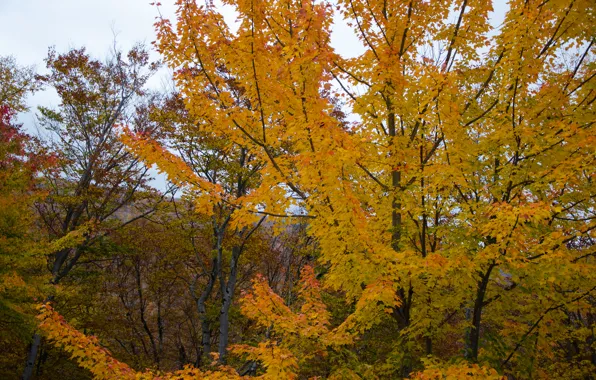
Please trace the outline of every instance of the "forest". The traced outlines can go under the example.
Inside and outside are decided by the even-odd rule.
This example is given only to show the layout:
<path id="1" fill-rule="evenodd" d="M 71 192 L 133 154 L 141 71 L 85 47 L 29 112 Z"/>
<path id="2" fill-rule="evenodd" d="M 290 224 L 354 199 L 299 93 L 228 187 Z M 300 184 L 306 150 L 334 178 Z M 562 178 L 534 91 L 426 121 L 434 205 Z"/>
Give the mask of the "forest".
<path id="1" fill-rule="evenodd" d="M 0 57 L 0 379 L 595 379 L 596 367 L 596 3 L 592 0 L 509 0 L 502 24 L 491 19 L 495 0 L 223 0 L 236 14 L 235 24 L 225 20 L 218 1 L 164 0 L 175 4 L 175 17 L 165 18 L 155 2 L 154 42 L 93 56 L 84 46 L 61 51 L 50 47 L 42 71 L 23 65 L 10 55 Z M 362 53 L 350 58 L 337 52 L 331 41 L 333 23 L 344 22 L 364 46 Z M 164 67 L 171 75 L 172 88 L 159 91 L 147 84 Z M 30 94 L 52 90 L 60 101 L 31 107 Z M 35 126 L 18 121 L 23 112 L 35 113 Z"/>

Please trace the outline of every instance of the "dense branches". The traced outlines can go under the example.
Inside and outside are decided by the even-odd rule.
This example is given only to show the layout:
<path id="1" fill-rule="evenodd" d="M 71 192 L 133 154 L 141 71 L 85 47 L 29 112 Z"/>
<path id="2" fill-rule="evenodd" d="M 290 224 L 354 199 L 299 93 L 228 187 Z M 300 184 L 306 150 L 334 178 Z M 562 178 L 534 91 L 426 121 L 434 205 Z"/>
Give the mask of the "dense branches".
<path id="1" fill-rule="evenodd" d="M 133 48 L 126 59 L 117 52 L 106 62 L 95 61 L 81 49 L 47 57 L 50 74 L 40 79 L 54 87 L 62 99 L 58 109 L 40 108 L 40 121 L 52 134 L 45 148 L 59 153 L 55 171 L 44 170 L 47 197 L 35 204 L 48 240 L 52 285 L 63 296 L 53 306 L 77 327 L 88 328 L 110 346 L 113 356 L 69 325 L 47 305 L 42 312 L 42 327 L 49 339 L 63 346 L 97 377 L 228 378 L 261 375 L 265 378 L 560 378 L 590 378 L 596 366 L 594 240 L 596 202 L 594 139 L 595 104 L 594 3 L 588 0 L 509 0 L 502 25 L 492 23 L 493 2 L 486 0 L 340 0 L 333 4 L 319 1 L 225 0 L 236 11 L 237 25 L 228 25 L 215 4 L 176 0 L 176 21 L 158 18 L 156 47 L 173 72 L 177 93 L 157 96 L 142 89 L 155 68 L 142 48 Z M 362 44 L 362 53 L 347 58 L 333 48 L 332 24 L 345 21 Z M 177 190 L 168 204 L 146 186 L 148 168 L 155 165 Z M 85 310 L 76 309 L 77 304 L 94 305 Z"/>

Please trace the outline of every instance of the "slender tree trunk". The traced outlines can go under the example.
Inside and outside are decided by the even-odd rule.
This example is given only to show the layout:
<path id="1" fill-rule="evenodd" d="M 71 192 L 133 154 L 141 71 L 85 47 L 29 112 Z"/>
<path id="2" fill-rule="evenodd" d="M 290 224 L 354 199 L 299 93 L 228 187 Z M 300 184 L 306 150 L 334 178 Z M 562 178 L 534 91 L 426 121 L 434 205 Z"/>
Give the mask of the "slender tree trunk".
<path id="1" fill-rule="evenodd" d="M 145 315 L 145 302 L 142 287 L 140 265 L 138 262 L 135 265 L 135 272 L 136 278 L 137 292 L 139 299 L 139 313 L 143 328 L 149 339 L 151 344 L 152 353 L 154 362 L 157 366 L 158 370 L 160 366 L 160 355 L 155 341 L 154 336 L 149 327 Z"/>
<path id="2" fill-rule="evenodd" d="M 34 369 L 38 354 L 41 343 L 41 334 L 35 332 L 32 339 L 27 357 L 27 359 L 23 373 L 22 380 L 28 380 L 32 378 Z M 54 297 L 51 295 L 46 298 L 45 303 L 53 301 Z"/>
<path id="3" fill-rule="evenodd" d="M 184 369 L 184 367 L 188 362 L 186 351 L 183 344 L 180 341 L 178 349 L 178 369 L 180 370 Z"/>
<path id="4" fill-rule="evenodd" d="M 206 312 L 206 308 L 204 303 L 197 302 L 200 315 L 202 336 L 201 340 L 202 348 L 202 358 L 208 359 L 209 355 L 211 351 L 211 334 L 210 323 L 207 317 Z"/>
<path id="5" fill-rule="evenodd" d="M 32 378 L 36 360 L 37 356 L 41 343 L 41 336 L 39 333 L 35 333 L 30 346 L 26 364 L 25 367 L 22 378 L 24 380 L 28 380 Z"/>
<path id="6" fill-rule="evenodd" d="M 160 356 L 160 360 L 161 360 L 161 356 L 163 352 L 164 337 L 165 333 L 165 328 L 162 316 L 161 298 L 158 298 L 157 307 L 157 317 L 158 339 L 158 351 Z"/>
<path id="7" fill-rule="evenodd" d="M 232 256 L 230 266 L 230 272 L 228 281 L 226 285 L 222 287 L 222 304 L 220 314 L 220 323 L 219 346 L 218 352 L 219 356 L 219 362 L 224 365 L 226 361 L 229 333 L 229 312 L 233 299 L 237 277 L 237 271 L 238 261 L 242 248 L 237 246 L 232 248 Z"/>
<path id="8" fill-rule="evenodd" d="M 396 193 L 400 185 L 401 179 L 401 171 L 397 168 L 399 163 L 395 163 L 395 167 L 392 171 L 392 187 L 394 192 L 392 200 L 392 220 L 391 224 L 392 228 L 392 239 L 391 243 L 392 247 L 396 252 L 399 251 L 399 244 L 401 236 L 401 226 L 402 222 L 401 209 L 401 203 Z M 389 113 L 387 120 L 390 143 L 391 147 L 394 143 L 394 139 L 396 136 L 396 119 L 395 115 L 392 111 L 392 105 L 388 101 L 387 106 Z"/>
<path id="9" fill-rule="evenodd" d="M 202 335 L 201 342 L 203 351 L 201 357 L 207 359 L 211 351 L 211 333 L 210 322 L 207 317 L 206 302 L 212 292 L 217 276 L 217 258 L 213 258 L 211 271 L 208 282 L 200 297 L 196 299 L 197 305 L 197 309 L 201 323 L 201 329 Z"/>
<path id="10" fill-rule="evenodd" d="M 72 265 L 66 268 L 63 267 L 70 253 L 74 250 L 74 255 L 77 255 L 79 248 L 69 248 L 58 251 L 54 255 L 54 262 L 52 266 L 52 280 L 49 282 L 53 285 L 57 285 L 61 279 L 72 267 Z M 30 344 L 26 362 L 22 377 L 23 380 L 28 380 L 32 378 L 41 342 L 41 336 L 39 333 L 35 333 Z M 53 296 L 48 296 L 44 303 L 49 302 L 53 300 Z"/>
<path id="11" fill-rule="evenodd" d="M 220 314 L 220 324 L 219 345 L 218 349 L 219 359 L 220 364 L 226 364 L 227 349 L 228 345 L 229 333 L 229 311 L 231 304 L 232 296 L 225 294 Z"/>
<path id="12" fill-rule="evenodd" d="M 432 355 L 432 338 L 428 336 L 426 337 L 425 337 L 426 355 Z"/>
<path id="13" fill-rule="evenodd" d="M 480 328 L 482 311 L 484 306 L 484 302 L 489 279 L 492 271 L 496 264 L 493 262 L 488 268 L 478 283 L 476 299 L 475 300 L 472 317 L 472 327 L 469 333 L 469 340 L 467 345 L 468 357 L 471 361 L 477 361 L 479 348 Z"/>
<path id="14" fill-rule="evenodd" d="M 397 321 L 399 329 L 403 330 L 409 327 L 411 320 L 410 312 L 412 303 L 413 289 L 410 284 L 410 286 L 406 295 L 404 288 L 399 288 L 398 295 L 402 303 L 399 307 L 394 307 L 392 315 Z M 402 338 L 402 347 L 404 354 L 404 363 L 400 374 L 406 379 L 409 375 L 412 368 L 411 357 L 407 343 L 408 343 L 408 336 L 404 335 Z"/>
<path id="15" fill-rule="evenodd" d="M 402 227 L 401 202 L 398 192 L 401 185 L 401 172 L 399 168 L 400 162 L 395 162 L 394 167 L 391 173 L 391 186 L 393 191 L 392 202 L 392 216 L 391 223 L 392 233 L 391 246 L 395 252 L 399 252 L 400 248 L 401 232 Z M 399 288 L 398 295 L 402 303 L 399 307 L 395 307 L 393 311 L 393 315 L 396 319 L 400 330 L 406 329 L 410 323 L 410 313 L 413 291 L 410 285 L 407 296 L 403 287 Z M 397 131 L 396 128 L 396 117 L 391 103 L 388 99 L 387 104 L 388 115 L 387 120 L 390 147 L 393 146 Z M 403 336 L 404 342 L 403 346 L 404 354 L 404 364 L 402 370 L 402 376 L 408 377 L 411 370 L 411 362 L 409 350 L 407 346 L 407 336 Z"/>

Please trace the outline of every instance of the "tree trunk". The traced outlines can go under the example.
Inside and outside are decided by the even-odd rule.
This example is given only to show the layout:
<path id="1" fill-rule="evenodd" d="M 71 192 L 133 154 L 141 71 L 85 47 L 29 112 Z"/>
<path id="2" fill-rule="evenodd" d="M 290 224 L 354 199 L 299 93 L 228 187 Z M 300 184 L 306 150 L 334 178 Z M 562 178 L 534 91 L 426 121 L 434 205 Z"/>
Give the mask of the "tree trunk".
<path id="1" fill-rule="evenodd" d="M 391 223 L 392 231 L 391 246 L 395 252 L 400 252 L 400 246 L 402 223 L 401 207 L 402 207 L 400 196 L 398 194 L 401 184 L 401 179 L 400 162 L 395 162 L 391 174 L 391 186 L 393 191 L 392 202 L 392 210 Z M 413 291 L 411 283 L 407 295 L 403 287 L 398 288 L 398 295 L 401 301 L 401 305 L 393 308 L 393 317 L 397 320 L 399 329 L 402 330 L 406 329 L 410 323 L 410 313 Z M 387 99 L 387 105 L 388 115 L 387 119 L 388 133 L 390 138 L 389 143 L 391 147 L 394 143 L 394 139 L 397 135 L 396 124 L 396 117 L 391 102 Z M 408 337 L 404 335 L 403 338 L 404 342 L 403 346 L 404 354 L 404 364 L 401 371 L 403 377 L 408 377 L 411 371 L 411 356 L 407 344 Z"/>
<path id="2" fill-rule="evenodd" d="M 211 351 L 211 335 L 210 322 L 207 317 L 206 302 L 212 292 L 217 276 L 217 258 L 213 258 L 211 272 L 209 275 L 209 280 L 200 297 L 196 299 L 197 305 L 197 309 L 201 323 L 202 339 L 201 337 L 202 351 L 202 358 L 208 359 Z"/>
<path id="3" fill-rule="evenodd" d="M 410 312 L 412 303 L 413 289 L 411 284 L 406 295 L 404 288 L 398 288 L 398 295 L 402 302 L 400 306 L 393 308 L 392 316 L 396 319 L 400 331 L 408 328 L 410 324 L 411 320 Z M 402 347 L 404 354 L 404 362 L 401 371 L 401 376 L 405 378 L 409 377 L 412 367 L 411 358 L 411 354 L 408 347 L 408 335 L 402 336 L 403 342 Z"/>
<path id="4" fill-rule="evenodd" d="M 26 364 L 24 370 L 22 378 L 24 380 L 28 380 L 32 378 L 36 360 L 40 345 L 41 345 L 41 336 L 39 333 L 35 333 L 30 346 Z"/>
<path id="5" fill-rule="evenodd" d="M 226 364 L 227 348 L 228 344 L 229 332 L 229 311 L 231 303 L 232 296 L 227 294 L 224 297 L 220 314 L 220 324 L 219 345 L 218 349 L 219 359 L 220 364 Z"/>
<path id="6" fill-rule="evenodd" d="M 230 266 L 230 272 L 228 281 L 226 285 L 222 287 L 222 304 L 220 314 L 220 323 L 219 346 L 218 352 L 219 354 L 219 362 L 224 365 L 226 361 L 229 333 L 229 310 L 232 304 L 237 277 L 237 272 L 238 260 L 243 247 L 236 246 L 232 248 L 232 256 Z"/>
<path id="7" fill-rule="evenodd" d="M 206 313 L 206 309 L 204 304 L 198 304 L 198 308 L 200 313 L 201 313 L 200 318 L 201 322 L 202 338 L 201 342 L 202 346 L 202 358 L 208 359 L 211 351 L 211 334 L 210 323 L 207 317 Z"/>
<path id="8" fill-rule="evenodd" d="M 392 247 L 396 252 L 399 251 L 399 244 L 401 237 L 401 226 L 402 222 L 401 209 L 401 202 L 398 196 L 395 192 L 399 189 L 401 180 L 401 172 L 398 168 L 397 162 L 392 171 L 392 188 L 394 192 L 392 199 L 392 219 L 391 223 L 392 227 L 392 238 L 391 243 Z M 394 144 L 393 140 L 396 136 L 396 119 L 395 115 L 392 111 L 392 105 L 388 101 L 387 106 L 389 113 L 387 121 L 390 140 L 390 145 Z"/>
<path id="9" fill-rule="evenodd" d="M 28 380 L 32 378 L 36 360 L 37 360 L 38 352 L 41 345 L 41 335 L 36 332 L 33 336 L 31 343 L 29 347 L 29 351 L 27 357 L 27 359 L 23 373 L 22 380 Z M 54 297 L 50 295 L 46 299 L 44 303 L 48 302 L 53 301 Z"/>
<path id="10" fill-rule="evenodd" d="M 472 319 L 472 328 L 469 334 L 469 340 L 467 346 L 468 358 L 472 361 L 477 361 L 479 348 L 480 328 L 482 311 L 484 306 L 484 301 L 489 280 L 492 270 L 497 265 L 493 262 L 488 268 L 478 283 L 477 293 L 474 305 Z"/>

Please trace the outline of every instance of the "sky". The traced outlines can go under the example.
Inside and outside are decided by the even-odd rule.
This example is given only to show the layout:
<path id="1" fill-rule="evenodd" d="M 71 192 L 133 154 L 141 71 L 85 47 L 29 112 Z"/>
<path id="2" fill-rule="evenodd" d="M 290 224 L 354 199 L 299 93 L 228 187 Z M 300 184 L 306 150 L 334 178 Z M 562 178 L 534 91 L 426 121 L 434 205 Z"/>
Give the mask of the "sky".
<path id="1" fill-rule="evenodd" d="M 45 68 L 44 60 L 50 46 L 54 46 L 58 52 L 64 52 L 72 48 L 79 48 L 84 46 L 91 55 L 97 57 L 105 57 L 112 47 L 115 39 L 122 50 L 126 50 L 138 42 L 143 42 L 149 45 L 154 39 L 153 24 L 157 15 L 156 7 L 149 5 L 149 0 L 0 0 L 0 37 L 0 56 L 12 55 L 20 65 L 35 66 L 38 72 L 43 72 Z M 33 112 L 37 105 L 55 106 L 58 102 L 57 94 L 47 90 L 34 95 L 28 100 L 33 110 L 28 114 L 20 116 L 20 120 L 28 130 L 34 121 Z M 173 15 L 174 7 L 165 0 L 161 10 L 165 17 Z M 159 87 L 167 73 L 163 72 L 152 80 L 151 87 Z M 158 59 L 158 55 L 154 53 L 153 59 Z"/>
<path id="2" fill-rule="evenodd" d="M 40 73 L 45 69 L 44 60 L 50 46 L 55 46 L 57 52 L 64 52 L 71 48 L 85 47 L 92 56 L 104 58 L 112 47 L 115 35 L 118 46 L 125 51 L 137 42 L 143 42 L 149 45 L 155 38 L 153 23 L 158 13 L 156 7 L 149 5 L 153 0 L 0 0 L 0 40 L 0 56 L 13 55 L 20 65 L 29 66 L 33 64 Z M 355 55 L 362 51 L 362 45 L 355 37 L 349 38 L 350 34 L 345 25 L 336 25 L 335 44 L 339 50 L 350 55 Z M 34 95 L 28 100 L 33 110 L 19 118 L 28 130 L 34 122 L 33 112 L 37 105 L 54 106 L 59 102 L 55 93 L 47 90 Z M 174 0 L 161 0 L 160 10 L 164 17 L 174 19 Z M 168 75 L 165 68 L 159 75 L 153 78 L 149 85 L 158 90 L 167 80 Z M 228 23 L 233 23 L 235 19 L 232 8 L 223 8 L 217 0 L 215 5 L 221 9 Z M 153 58 L 159 59 L 155 52 Z"/>
<path id="3" fill-rule="evenodd" d="M 116 40 L 118 47 L 125 51 L 138 42 L 144 42 L 148 47 L 155 38 L 154 25 L 158 13 L 157 8 L 149 4 L 154 0 L 0 0 L 0 56 L 12 55 L 20 66 L 34 66 L 37 72 L 43 73 L 45 69 L 44 58 L 46 58 L 49 47 L 54 46 L 57 52 L 65 52 L 72 48 L 79 48 L 84 46 L 91 55 L 99 58 L 107 56 Z M 29 134 L 37 134 L 35 111 L 37 106 L 56 107 L 60 101 L 57 95 L 52 89 L 46 89 L 29 97 L 30 111 L 19 115 L 18 120 Z M 363 50 L 361 43 L 355 38 L 346 38 L 345 25 L 339 25 L 337 47 L 353 56 Z M 147 85 L 154 89 L 162 89 L 169 81 L 170 75 L 164 67 Z M 161 0 L 160 13 L 167 18 L 174 19 L 174 0 Z M 215 5 L 220 9 L 228 23 L 234 23 L 235 17 L 231 8 L 222 7 L 221 2 L 215 1 Z M 153 172 L 155 178 L 154 187 L 163 188 L 166 184 L 161 176 Z M 160 55 L 153 51 L 152 58 L 158 60 Z"/>
<path id="4" fill-rule="evenodd" d="M 158 13 L 148 0 L 0 0 L 0 56 L 11 55 L 23 66 L 35 66 L 36 70 L 43 73 L 45 68 L 44 60 L 50 46 L 55 46 L 57 52 L 65 52 L 72 48 L 79 48 L 84 46 L 91 55 L 99 58 L 107 56 L 115 41 L 124 52 L 138 42 L 142 42 L 149 46 L 154 39 L 154 31 L 153 24 Z M 28 133 L 35 135 L 37 131 L 35 119 L 35 110 L 38 105 L 53 107 L 58 106 L 59 98 L 54 91 L 46 89 L 35 94 L 28 99 L 31 110 L 27 113 L 19 115 L 18 120 Z M 147 85 L 158 90 L 168 82 L 168 71 L 164 68 Z M 153 169 L 150 174 L 154 179 L 151 183 L 154 187 L 164 190 L 166 186 L 165 177 Z M 165 17 L 172 17 L 174 13 L 173 1 L 165 0 L 160 10 Z M 158 53 L 153 52 L 152 59 L 159 59 Z"/>
<path id="5" fill-rule="evenodd" d="M 33 66 L 42 74 L 45 68 L 43 60 L 47 56 L 48 48 L 54 46 L 57 52 L 64 52 L 72 48 L 85 47 L 92 56 L 105 57 L 111 49 L 115 39 L 119 48 L 125 51 L 138 42 L 143 42 L 149 46 L 155 37 L 153 24 L 158 13 L 156 8 L 150 4 L 153 0 L 0 0 L 0 56 L 12 55 L 21 66 Z M 362 43 L 357 39 L 350 28 L 344 22 L 337 22 L 333 27 L 332 44 L 339 53 L 345 56 L 357 56 L 364 50 Z M 35 133 L 35 110 L 38 105 L 53 107 L 58 105 L 59 99 L 53 90 L 43 90 L 27 99 L 32 111 L 19 115 L 19 120 L 27 131 Z M 165 68 L 148 83 L 152 89 L 162 89 L 169 80 L 169 72 Z M 494 0 L 493 26 L 501 23 L 506 0 Z M 161 0 L 160 11 L 164 17 L 174 19 L 174 0 Z M 231 8 L 224 8 L 218 0 L 214 4 L 221 10 L 228 24 L 234 23 L 235 17 Z M 159 59 L 158 54 L 154 52 L 152 58 Z"/>
<path id="6" fill-rule="evenodd" d="M 72 48 L 86 47 L 91 56 L 105 57 L 113 45 L 114 37 L 121 49 L 126 50 L 137 42 L 151 43 L 155 37 L 153 24 L 158 13 L 156 8 L 150 4 L 153 0 L 0 0 L 0 56 L 13 55 L 20 65 L 33 65 L 42 73 L 44 69 L 44 59 L 50 46 L 54 46 L 59 53 Z M 356 56 L 364 50 L 362 44 L 344 23 L 339 22 L 334 25 L 332 43 L 338 52 L 345 56 Z M 42 91 L 28 99 L 33 111 L 37 105 L 54 106 L 58 101 L 56 94 L 51 91 Z M 174 19 L 174 0 L 161 0 L 160 10 L 164 17 Z M 160 74 L 152 79 L 150 86 L 159 90 L 167 82 L 168 72 L 164 69 Z M 495 0 L 494 25 L 501 22 L 505 0 Z M 217 0 L 216 5 L 222 12 L 228 23 L 234 23 L 235 17 L 231 8 L 223 8 Z M 19 117 L 27 129 L 34 120 L 32 112 Z M 158 54 L 154 53 L 153 58 L 158 59 Z"/>

